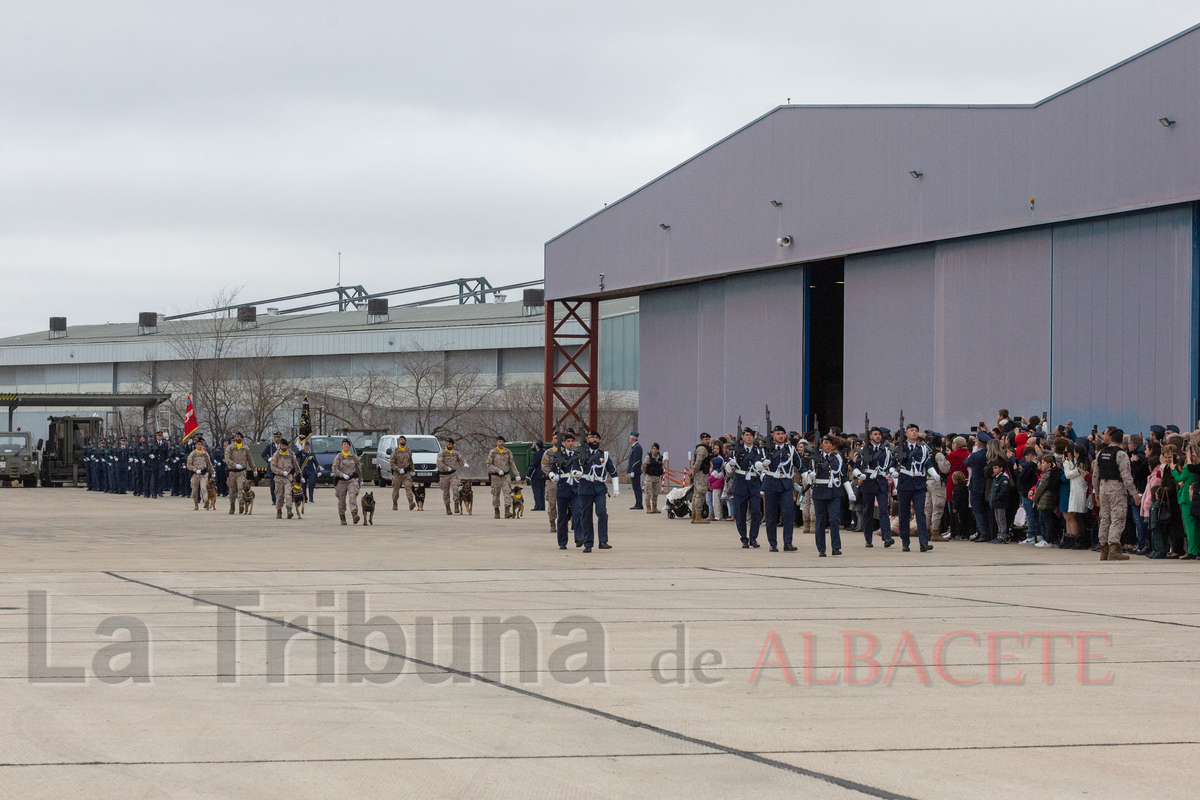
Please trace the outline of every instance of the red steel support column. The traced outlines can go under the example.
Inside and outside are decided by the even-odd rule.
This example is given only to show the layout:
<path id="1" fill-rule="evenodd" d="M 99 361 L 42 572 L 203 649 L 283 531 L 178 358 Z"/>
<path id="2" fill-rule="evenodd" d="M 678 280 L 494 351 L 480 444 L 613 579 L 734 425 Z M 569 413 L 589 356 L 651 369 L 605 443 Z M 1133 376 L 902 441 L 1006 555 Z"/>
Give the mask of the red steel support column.
<path id="1" fill-rule="evenodd" d="M 589 395 L 588 408 L 588 426 L 590 430 L 596 429 L 598 422 L 598 383 L 599 335 L 600 323 L 598 306 L 599 300 L 591 300 L 590 305 L 590 323 L 588 332 L 589 336 L 587 344 L 589 351 L 589 373 L 586 378 L 588 385 L 587 391 Z M 611 437 L 612 432 L 603 432 Z"/>
<path id="2" fill-rule="evenodd" d="M 551 443 L 554 431 L 554 368 L 556 351 L 554 333 L 555 301 L 548 299 L 545 303 L 544 368 L 544 442 Z"/>

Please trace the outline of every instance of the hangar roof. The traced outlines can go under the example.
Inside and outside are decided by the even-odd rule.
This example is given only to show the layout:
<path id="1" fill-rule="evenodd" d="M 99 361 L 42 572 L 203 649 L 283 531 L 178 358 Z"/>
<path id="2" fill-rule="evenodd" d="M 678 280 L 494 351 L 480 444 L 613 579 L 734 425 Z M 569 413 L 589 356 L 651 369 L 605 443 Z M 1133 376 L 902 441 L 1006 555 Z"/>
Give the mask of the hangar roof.
<path id="1" fill-rule="evenodd" d="M 1200 73 L 1200 24 L 1039 102 L 1025 105 L 780 106 L 545 243 L 546 298 L 627 296 L 648 288 L 931 241 L 1046 224 L 1200 199 L 1200 95 L 1193 90 Z M 604 273 L 605 292 L 596 293 L 598 273 Z M 777 244 L 782 236 L 792 237 L 790 246 Z"/>

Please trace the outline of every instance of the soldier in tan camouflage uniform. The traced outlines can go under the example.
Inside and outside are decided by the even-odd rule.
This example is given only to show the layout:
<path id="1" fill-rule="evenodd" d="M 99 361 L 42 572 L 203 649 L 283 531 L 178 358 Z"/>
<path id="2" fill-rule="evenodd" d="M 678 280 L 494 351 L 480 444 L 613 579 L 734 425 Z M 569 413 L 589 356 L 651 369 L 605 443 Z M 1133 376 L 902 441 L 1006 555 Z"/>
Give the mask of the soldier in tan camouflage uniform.
<path id="1" fill-rule="evenodd" d="M 243 444 L 243 436 L 242 432 L 236 432 L 232 443 L 225 449 L 225 459 L 228 472 L 227 481 L 229 492 L 230 507 L 229 514 L 234 514 L 235 503 L 239 504 L 239 512 L 244 512 L 240 505 L 241 492 L 248 483 L 250 473 L 254 468 L 253 460 L 249 448 Z"/>
<path id="2" fill-rule="evenodd" d="M 194 502 L 194 510 L 199 510 L 200 496 L 205 492 L 207 477 L 213 473 L 212 461 L 206 450 L 203 440 L 198 440 L 193 451 L 189 455 L 186 462 L 186 466 L 191 476 L 192 498 Z"/>
<path id="3" fill-rule="evenodd" d="M 277 514 L 277 518 L 282 518 L 283 509 L 286 503 L 287 519 L 293 519 L 292 484 L 299 481 L 300 465 L 286 440 L 280 440 L 279 449 L 268 461 L 274 482 Z"/>
<path id="4" fill-rule="evenodd" d="M 346 525 L 346 510 L 348 499 L 354 524 L 359 523 L 359 514 L 357 499 L 361 482 L 361 463 L 359 458 L 352 450 L 350 441 L 344 438 L 341 451 L 335 458 L 331 467 L 332 475 L 336 485 L 335 492 L 338 503 L 338 511 L 341 524 Z"/>
<path id="5" fill-rule="evenodd" d="M 407 447 L 406 437 L 400 436 L 396 447 L 392 450 L 389 461 L 392 474 L 392 494 L 393 510 L 398 510 L 398 500 L 401 487 L 405 489 L 410 510 L 415 509 L 415 505 L 412 480 L 413 460 L 411 452 Z"/>
<path id="6" fill-rule="evenodd" d="M 447 515 L 452 515 L 451 504 L 453 498 L 454 509 L 458 510 L 459 503 L 458 496 L 460 485 L 458 470 L 467 466 L 465 461 L 459 453 L 453 450 L 454 439 L 446 439 L 445 446 L 438 454 L 436 464 Z"/>
<path id="7" fill-rule="evenodd" d="M 503 495 L 504 514 L 505 518 L 512 518 L 512 511 L 511 486 L 509 478 L 510 473 L 515 481 L 520 478 L 515 468 L 515 461 L 511 452 L 505 448 L 506 441 L 504 437 L 497 437 L 496 446 L 487 455 L 486 464 L 491 486 L 495 518 L 500 519 L 501 498 Z"/>
<path id="8" fill-rule="evenodd" d="M 545 481 L 545 503 L 549 518 L 551 530 L 557 530 L 557 482 L 547 477 Z M 556 456 L 560 448 L 560 444 L 556 433 L 551 444 L 545 450 L 541 463 L 542 472 L 548 476 L 552 472 Z"/>
<path id="9" fill-rule="evenodd" d="M 712 444 L 708 433 L 701 433 L 700 442 L 695 449 L 689 469 L 689 473 L 693 491 L 691 502 L 691 521 L 695 524 L 706 524 L 711 521 L 703 515 L 706 504 L 706 494 L 708 490 L 708 475 L 712 460 L 711 451 Z"/>

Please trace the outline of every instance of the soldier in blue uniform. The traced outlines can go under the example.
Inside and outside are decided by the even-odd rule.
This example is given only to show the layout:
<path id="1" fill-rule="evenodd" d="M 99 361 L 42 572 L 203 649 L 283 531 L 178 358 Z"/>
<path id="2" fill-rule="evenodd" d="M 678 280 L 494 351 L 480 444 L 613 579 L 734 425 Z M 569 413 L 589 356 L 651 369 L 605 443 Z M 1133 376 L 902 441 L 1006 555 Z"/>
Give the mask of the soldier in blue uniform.
<path id="1" fill-rule="evenodd" d="M 875 510 L 878 506 L 878 522 L 885 547 L 891 547 L 894 543 L 890 523 L 888 503 L 888 475 L 897 475 L 894 453 L 883 440 L 884 430 L 874 426 L 869 433 L 869 441 L 860 450 L 852 476 L 861 480 L 860 490 L 863 497 L 862 527 L 867 547 L 873 547 L 873 531 L 875 523 Z"/>
<path id="2" fill-rule="evenodd" d="M 767 534 L 771 552 L 778 552 L 776 533 L 776 527 L 782 522 L 784 551 L 797 551 L 792 542 L 795 508 L 793 482 L 796 470 L 800 465 L 799 453 L 787 440 L 787 431 L 781 426 L 776 425 L 772 431 L 773 442 L 767 453 L 768 458 L 762 480 Z"/>
<path id="3" fill-rule="evenodd" d="M 568 535 L 568 520 L 572 520 L 572 524 L 576 532 L 575 545 L 580 548 L 583 544 L 582 536 L 582 524 L 579 520 L 579 510 L 577 494 L 578 476 L 582 476 L 580 469 L 580 455 L 574 451 L 575 434 L 569 431 L 562 436 L 562 446 L 556 450 L 547 476 L 555 485 L 555 493 L 557 513 L 556 528 L 559 549 L 563 550 L 567 549 Z"/>
<path id="4" fill-rule="evenodd" d="M 765 451 L 755 444 L 754 433 L 751 428 L 745 428 L 735 449 L 733 458 L 732 493 L 734 500 L 734 519 L 743 548 L 758 548 L 757 538 L 762 518 L 762 475 L 765 471 L 767 458 Z M 747 529 L 747 513 L 749 513 L 749 529 Z"/>
<path id="5" fill-rule="evenodd" d="M 845 457 L 839 452 L 842 442 L 838 437 L 826 436 L 821 439 L 821 451 L 812 457 L 812 467 L 808 475 L 814 508 L 816 544 L 820 558 L 826 556 L 826 540 L 825 531 L 828 526 L 833 555 L 841 555 L 840 526 L 842 518 L 843 498 L 848 496 L 853 500 L 853 491 L 848 481 L 849 477 Z"/>
<path id="6" fill-rule="evenodd" d="M 165 443 L 161 432 L 156 432 L 153 440 L 148 443 L 144 462 L 143 471 L 146 497 L 154 498 L 160 495 L 160 478 L 163 455 L 166 449 Z"/>
<path id="7" fill-rule="evenodd" d="M 579 514 L 579 520 L 583 526 L 583 553 L 590 553 L 598 537 L 598 549 L 611 549 L 608 539 L 607 488 L 610 480 L 617 477 L 617 471 L 608 452 L 600 449 L 600 434 L 593 430 L 586 434 L 586 448 L 580 453 L 580 468 L 583 477 L 577 489 Z M 593 509 L 596 514 L 593 522 Z"/>
<path id="8" fill-rule="evenodd" d="M 126 494 L 129 487 L 130 467 L 131 454 L 126 437 L 120 437 L 118 447 L 114 453 L 114 462 L 116 467 L 117 489 L 117 494 Z"/>
<path id="9" fill-rule="evenodd" d="M 897 448 L 896 453 L 900 474 L 897 480 L 897 493 L 899 505 L 899 527 L 904 553 L 909 551 L 911 515 L 915 513 L 920 550 L 924 552 L 934 549 L 929 543 L 925 516 L 926 488 L 926 478 L 937 474 L 934 465 L 933 454 L 929 447 L 920 441 L 920 428 L 915 424 L 909 424 L 905 431 L 906 440 Z"/>
<path id="10" fill-rule="evenodd" d="M 279 451 L 282 440 L 282 435 L 280 431 L 276 431 L 273 435 L 273 440 L 265 446 L 261 456 L 265 463 L 270 464 L 270 459 Z M 274 505 L 276 501 L 274 480 L 270 480 L 271 503 Z"/>
<path id="11" fill-rule="evenodd" d="M 221 440 L 220 446 L 214 447 L 207 451 L 213 464 L 215 477 L 217 484 L 217 492 L 219 496 L 227 496 L 228 492 L 227 480 L 228 476 L 228 470 L 225 460 L 225 448 L 229 446 L 230 440 L 227 438 Z"/>

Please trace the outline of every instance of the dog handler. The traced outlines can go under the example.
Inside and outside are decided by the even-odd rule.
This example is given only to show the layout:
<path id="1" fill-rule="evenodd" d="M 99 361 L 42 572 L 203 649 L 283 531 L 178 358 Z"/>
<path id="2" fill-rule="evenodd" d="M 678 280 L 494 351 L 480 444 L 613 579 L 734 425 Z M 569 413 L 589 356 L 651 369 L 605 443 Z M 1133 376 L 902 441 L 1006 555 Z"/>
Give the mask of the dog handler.
<path id="1" fill-rule="evenodd" d="M 225 459 L 228 471 L 227 485 L 229 490 L 230 507 L 229 514 L 233 516 L 235 503 L 248 483 L 247 471 L 253 468 L 252 458 L 249 449 L 243 443 L 243 435 L 240 431 L 235 433 L 234 440 L 225 450 Z"/>
<path id="2" fill-rule="evenodd" d="M 346 510 L 348 498 L 354 524 L 358 524 L 359 520 L 358 504 L 357 500 L 361 479 L 361 464 L 358 456 L 352 452 L 349 439 L 343 439 L 341 451 L 335 458 L 331 468 L 336 484 L 335 492 L 338 503 L 338 511 L 341 524 L 346 525 Z"/>
<path id="3" fill-rule="evenodd" d="M 282 519 L 282 511 L 286 502 L 287 518 L 293 519 L 293 511 L 292 484 L 299 479 L 300 466 L 296 457 L 291 451 L 287 440 L 280 440 L 278 450 L 270 459 L 270 465 L 275 487 L 275 503 L 278 519 Z"/>
<path id="4" fill-rule="evenodd" d="M 187 468 L 191 475 L 192 497 L 194 504 L 194 510 L 199 510 L 200 497 L 206 486 L 207 477 L 212 471 L 212 464 L 211 459 L 207 453 L 203 441 L 198 441 L 194 449 L 187 458 Z"/>

